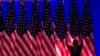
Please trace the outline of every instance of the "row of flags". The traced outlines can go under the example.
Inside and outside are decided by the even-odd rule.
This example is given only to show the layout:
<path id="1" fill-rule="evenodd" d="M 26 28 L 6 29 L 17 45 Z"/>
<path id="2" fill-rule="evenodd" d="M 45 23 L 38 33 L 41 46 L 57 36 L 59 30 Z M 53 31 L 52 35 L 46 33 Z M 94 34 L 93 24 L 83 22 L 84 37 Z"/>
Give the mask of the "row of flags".
<path id="1" fill-rule="evenodd" d="M 93 35 L 92 17 L 91 14 L 88 2 L 85 3 L 85 4 L 82 20 L 81 22 L 78 18 L 78 14 L 77 3 L 73 0 L 71 1 L 70 10 L 69 20 L 68 27 L 67 26 L 64 11 L 64 5 L 60 0 L 58 1 L 55 13 L 54 22 L 52 22 L 51 17 L 50 2 L 47 0 L 45 0 L 43 14 L 43 19 L 42 24 L 40 21 L 38 11 L 38 4 L 37 0 L 36 0 L 32 3 L 34 8 L 33 7 L 32 15 L 30 21 L 29 26 L 27 26 L 26 21 L 26 12 L 25 3 L 23 2 L 20 3 L 20 15 L 18 25 L 15 22 L 15 6 L 14 1 L 10 2 L 9 3 L 8 7 L 8 11 L 6 23 L 3 23 L 2 10 L 2 6 L 0 3 L 0 56 L 71 56 L 66 44 L 72 45 L 73 40 L 76 39 L 80 45 L 83 40 L 83 46 L 81 54 L 83 56 L 95 56 L 95 51 Z M 67 44 L 66 42 L 67 40 Z"/>

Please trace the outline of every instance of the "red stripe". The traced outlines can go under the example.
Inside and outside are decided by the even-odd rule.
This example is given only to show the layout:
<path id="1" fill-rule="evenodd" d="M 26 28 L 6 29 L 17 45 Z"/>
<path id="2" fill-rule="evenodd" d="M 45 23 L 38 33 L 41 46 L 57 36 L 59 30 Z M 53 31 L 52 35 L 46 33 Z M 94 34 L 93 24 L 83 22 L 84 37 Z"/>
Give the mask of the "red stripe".
<path id="1" fill-rule="evenodd" d="M 86 48 L 90 49 L 87 51 L 90 51 L 92 55 L 94 53 L 90 45 L 91 42 L 86 39 L 84 39 L 86 43 L 87 47 Z"/>
<path id="2" fill-rule="evenodd" d="M 42 42 L 41 39 L 42 41 L 41 34 L 40 32 L 39 32 L 36 37 L 37 43 L 37 55 L 40 56 L 41 56 L 41 50 L 42 52 L 41 48 L 42 50 L 41 43 Z"/>
<path id="3" fill-rule="evenodd" d="M 42 49 L 46 56 L 48 56 L 47 50 L 48 48 L 43 35 L 42 36 L 42 42 L 41 46 L 42 44 Z"/>
<path id="4" fill-rule="evenodd" d="M 61 55 L 62 56 L 63 53 L 62 48 L 60 45 L 62 44 L 58 41 L 56 41 L 55 44 L 57 47 L 55 48 L 58 48 Z M 59 54 L 59 53 L 58 52 L 58 54 Z"/>
<path id="5" fill-rule="evenodd" d="M 55 47 L 53 42 L 50 41 L 52 40 L 50 36 L 50 38 L 47 37 L 48 39 L 47 41 L 45 36 L 44 35 L 45 38 L 46 39 L 44 39 L 48 47 L 48 48 L 53 56 L 55 55 Z M 48 41 L 49 40 L 51 43 L 51 47 Z M 52 48 L 53 48 L 53 49 L 52 50 Z"/>
<path id="6" fill-rule="evenodd" d="M 9 52 L 10 50 L 9 55 L 10 53 L 14 54 L 13 51 L 13 47 L 12 49 L 11 43 L 12 43 L 10 38 L 12 37 L 9 37 L 4 31 L 3 36 L 3 44 L 6 43 L 7 43 L 7 46 L 9 47 L 4 46 L 2 47 L 9 48 Z M 7 36 L 7 37 L 6 38 L 6 36 Z M 8 38 L 8 39 L 7 40 L 7 38 Z"/>
<path id="7" fill-rule="evenodd" d="M 10 54 L 8 50 L 7 51 L 6 46 L 5 48 L 3 43 L 2 45 L 2 51 L 6 51 L 4 52 L 9 56 L 10 56 Z M 4 56 L 6 55 L 2 53 L 3 56 Z"/>
<path id="8" fill-rule="evenodd" d="M 63 48 L 64 48 L 62 45 L 62 43 L 58 37 L 56 33 L 54 33 L 55 39 L 55 44 L 58 48 L 60 52 L 61 56 L 64 56 Z"/>
<path id="9" fill-rule="evenodd" d="M 90 38 L 90 41 L 92 45 L 94 48 L 95 50 L 95 47 L 93 37 L 95 37 L 90 34 L 88 37 Z"/>
<path id="10" fill-rule="evenodd" d="M 16 46 L 15 44 L 15 52 L 17 52 L 13 54 L 17 55 L 15 54 L 17 53 L 18 56 L 22 56 L 21 55 L 19 51 Z"/>
<path id="11" fill-rule="evenodd" d="M 17 36 L 16 41 L 19 45 L 19 46 L 24 53 L 24 54 L 28 56 L 28 54 L 25 49 L 26 46 L 22 46 L 24 45 L 25 45 L 25 44 L 22 39 L 22 38 L 23 37 L 18 37 Z M 22 45 L 21 43 L 22 41 L 23 43 Z M 19 40 L 18 38 L 19 38 L 21 39 Z M 18 50 L 18 47 L 17 48 Z M 21 40 L 21 42 L 20 41 Z"/>
<path id="12" fill-rule="evenodd" d="M 71 32 L 67 32 L 67 43 L 71 45 L 72 45 L 73 38 L 72 37 L 70 33 Z"/>
<path id="13" fill-rule="evenodd" d="M 42 52 L 43 50 L 42 56 L 47 56 L 48 56 L 46 48 L 47 49 L 46 47 L 45 49 L 45 47 L 42 42 Z M 43 55 L 43 54 L 44 54 L 45 55 Z"/>
<path id="14" fill-rule="evenodd" d="M 16 38 L 15 49 L 16 53 L 17 52 L 19 56 L 23 56 L 21 52 L 20 51 L 24 52 L 23 51 L 23 50 L 18 48 L 17 46 L 20 46 L 16 44 L 18 43 Z"/>
<path id="15" fill-rule="evenodd" d="M 14 30 L 14 33 L 13 31 L 10 37 L 11 37 L 11 43 L 13 55 L 14 55 L 15 47 L 15 40 L 16 34 L 16 30 Z"/>
<path id="16" fill-rule="evenodd" d="M 22 39 L 26 47 L 30 52 L 31 54 L 32 52 L 30 46 L 25 40 L 23 36 Z M 24 51 L 28 54 L 28 56 L 30 55 L 26 52 L 29 52 L 24 49 Z"/>
<path id="17" fill-rule="evenodd" d="M 67 52 L 68 48 L 67 50 L 66 46 L 67 48 L 66 43 L 66 36 L 62 41 L 63 48 L 64 54 L 64 56 L 67 56 L 68 53 Z"/>
<path id="18" fill-rule="evenodd" d="M 52 38 L 51 40 L 51 37 L 46 36 L 45 32 L 43 32 L 43 40 L 44 44 L 43 47 L 45 47 L 46 45 L 45 51 L 46 50 L 48 49 L 48 50 L 47 54 L 50 55 L 55 55 L 55 51 L 54 50 L 55 48 L 54 43 L 51 42 Z M 53 49 L 52 50 L 52 48 L 53 48 Z M 45 45 L 45 46 L 44 46 L 44 45 Z"/>
<path id="19" fill-rule="evenodd" d="M 10 38 L 11 36 L 11 40 L 14 46 L 15 43 L 16 33 L 16 30 L 14 30 L 11 35 Z"/>
<path id="20" fill-rule="evenodd" d="M 87 50 L 85 46 L 83 47 L 83 51 L 85 54 L 85 56 L 89 56 L 88 50 Z"/>
<path id="21" fill-rule="evenodd" d="M 2 40 L 2 32 L 0 32 L 0 56 L 2 55 L 1 51 L 2 52 L 1 50 Z"/>
<path id="22" fill-rule="evenodd" d="M 29 37 L 27 36 L 27 33 L 25 34 L 28 40 L 28 42 L 26 41 L 24 36 L 22 37 L 23 42 L 25 43 L 25 45 L 32 55 L 32 49 L 31 49 L 30 40 Z M 29 42 L 29 43 L 28 42 Z"/>
<path id="23" fill-rule="evenodd" d="M 32 54 L 32 55 L 37 56 L 37 43 L 36 38 L 31 35 L 30 32 L 27 32 L 27 34 L 30 39 L 30 43 L 32 47 L 31 46 Z"/>
<path id="24" fill-rule="evenodd" d="M 43 35 L 44 39 L 43 41 L 46 43 L 47 48 L 48 48 L 50 53 L 51 53 L 52 56 L 56 55 L 55 54 L 53 51 L 55 48 L 54 49 L 54 44 L 55 43 L 51 42 L 51 36 L 49 39 L 49 36 L 47 41 L 47 39 L 45 39 L 48 37 L 46 37 Z M 48 42 L 48 40 L 52 43 L 51 44 L 53 48 L 53 50 L 51 48 L 49 43 Z"/>

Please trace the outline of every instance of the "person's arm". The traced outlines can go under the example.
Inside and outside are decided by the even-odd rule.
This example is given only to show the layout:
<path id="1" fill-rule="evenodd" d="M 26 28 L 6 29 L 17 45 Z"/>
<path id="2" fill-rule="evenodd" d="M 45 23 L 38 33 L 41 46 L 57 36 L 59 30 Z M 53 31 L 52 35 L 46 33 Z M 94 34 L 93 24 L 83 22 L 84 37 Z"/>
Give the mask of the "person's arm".
<path id="1" fill-rule="evenodd" d="M 72 48 L 72 46 L 68 45 L 67 41 L 66 40 L 66 44 L 69 50 L 73 49 Z"/>

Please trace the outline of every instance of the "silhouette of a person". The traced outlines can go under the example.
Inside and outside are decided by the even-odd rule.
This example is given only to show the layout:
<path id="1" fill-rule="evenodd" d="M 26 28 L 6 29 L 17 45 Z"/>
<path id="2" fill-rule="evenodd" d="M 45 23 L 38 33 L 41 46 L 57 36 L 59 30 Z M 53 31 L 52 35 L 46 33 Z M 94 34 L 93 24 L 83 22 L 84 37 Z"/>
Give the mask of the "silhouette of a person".
<path id="1" fill-rule="evenodd" d="M 73 46 L 68 45 L 68 42 L 67 45 L 68 49 L 70 50 L 71 56 L 81 56 L 81 51 L 83 46 L 83 42 L 79 45 L 78 46 L 78 41 L 76 40 L 73 41 Z"/>

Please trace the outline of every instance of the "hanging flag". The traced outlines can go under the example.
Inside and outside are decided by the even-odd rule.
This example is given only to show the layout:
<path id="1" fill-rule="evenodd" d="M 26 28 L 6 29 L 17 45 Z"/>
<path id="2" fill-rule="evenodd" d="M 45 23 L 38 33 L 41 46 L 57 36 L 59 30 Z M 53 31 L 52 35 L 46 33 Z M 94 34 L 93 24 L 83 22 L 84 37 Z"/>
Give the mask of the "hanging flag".
<path id="1" fill-rule="evenodd" d="M 44 2 L 44 6 L 43 19 L 43 24 L 42 37 L 42 48 L 41 53 L 42 51 L 42 56 L 55 56 L 55 47 L 54 42 L 55 40 L 54 39 L 52 26 L 51 13 L 50 15 L 51 11 L 50 8 L 50 4 L 49 0 L 44 0 L 45 4 Z"/>
<path id="2" fill-rule="evenodd" d="M 15 8 L 14 1 L 10 2 L 8 4 L 8 12 L 6 22 L 4 25 L 4 28 L 2 42 L 2 49 L 3 47 L 2 51 L 2 55 L 5 56 L 14 56 L 14 47 L 16 34 L 14 33 L 16 33 L 15 26 Z"/>
<path id="3" fill-rule="evenodd" d="M 30 41 L 32 52 L 31 54 L 34 56 L 42 56 L 40 55 L 41 43 L 41 33 L 40 35 L 41 31 L 41 25 L 38 12 L 38 4 L 37 0 L 36 0 L 31 4 L 33 4 L 33 8 L 32 15 L 31 17 L 29 30 L 28 35 L 30 39 Z"/>
<path id="4" fill-rule="evenodd" d="M 94 40 L 93 31 L 92 18 L 90 10 L 89 5 L 87 0 L 85 0 L 85 5 L 83 13 L 82 22 L 82 36 L 84 39 L 84 43 L 82 53 L 84 53 L 84 55 L 82 56 L 95 56 L 95 51 L 94 44 Z"/>
<path id="5" fill-rule="evenodd" d="M 1 56 L 1 51 L 2 47 L 1 49 L 2 43 L 2 37 L 3 25 L 3 21 L 2 10 L 2 4 L 0 2 L 0 56 Z"/>
<path id="6" fill-rule="evenodd" d="M 64 11 L 64 4 L 59 0 L 58 1 L 58 3 L 56 9 L 54 21 L 55 26 L 55 30 L 54 34 L 55 38 L 56 41 L 55 41 L 56 55 L 57 56 L 67 56 L 67 50 L 66 43 L 67 29 L 66 21 Z"/>
<path id="7" fill-rule="evenodd" d="M 28 36 L 28 34 L 26 24 L 26 12 L 25 5 L 24 1 L 21 1 L 20 6 L 20 14 L 19 21 L 17 29 L 17 33 L 16 37 L 15 41 L 16 39 L 15 46 L 15 51 L 16 49 L 15 55 L 18 56 L 32 56 L 31 52 L 30 39 Z"/>
<path id="8" fill-rule="evenodd" d="M 68 45 L 72 46 L 73 48 L 73 41 L 75 38 L 78 42 L 79 47 L 81 45 L 82 45 L 81 31 L 81 23 L 79 19 L 78 18 L 78 14 L 77 3 L 73 0 L 71 0 L 70 10 L 69 14 L 70 13 L 69 17 L 69 21 L 68 28 L 69 30 L 67 34 L 68 38 L 67 39 L 67 45 Z M 73 54 L 71 53 L 69 49 L 68 54 L 69 55 Z M 81 56 L 81 52 L 80 50 L 80 54 Z M 67 47 L 68 47 L 69 46 L 67 46 Z M 81 49 L 82 49 L 82 48 L 81 47 Z"/>

